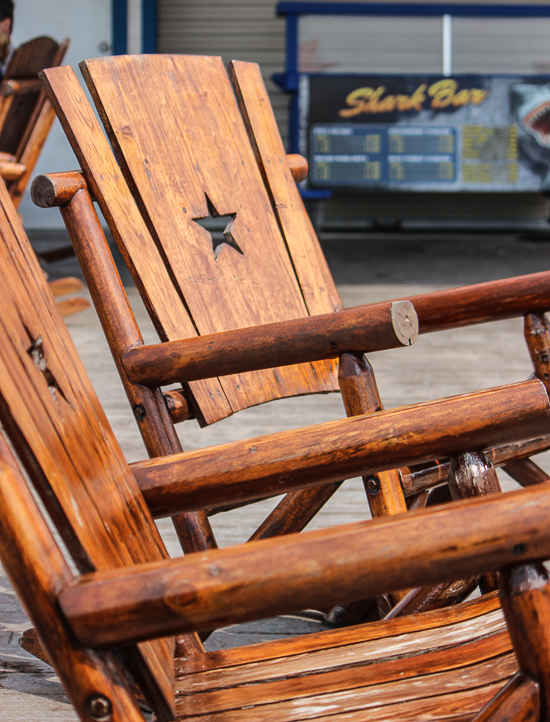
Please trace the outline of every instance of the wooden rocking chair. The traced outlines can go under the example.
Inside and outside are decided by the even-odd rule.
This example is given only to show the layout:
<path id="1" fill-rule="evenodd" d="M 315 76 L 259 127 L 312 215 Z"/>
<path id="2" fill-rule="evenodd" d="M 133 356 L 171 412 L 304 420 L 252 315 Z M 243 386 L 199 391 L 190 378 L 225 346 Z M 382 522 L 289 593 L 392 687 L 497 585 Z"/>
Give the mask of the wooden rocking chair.
<path id="1" fill-rule="evenodd" d="M 38 73 L 46 68 L 60 66 L 69 46 L 68 38 L 59 44 L 45 35 L 30 40 L 19 46 L 13 51 L 3 80 L 0 86 L 0 177 L 5 181 L 14 206 L 18 207 L 55 118 L 55 113 L 40 83 Z M 51 282 L 51 289 L 55 296 L 62 296 L 82 289 L 82 283 L 79 278 L 68 277 Z M 88 301 L 80 296 L 58 301 L 62 314 L 68 315 L 89 307 Z"/>
<path id="2" fill-rule="evenodd" d="M 149 454 L 154 457 L 182 451 L 173 423 L 193 416 L 207 425 L 246 407 L 282 397 L 340 390 L 349 417 L 382 409 L 372 369 L 362 353 L 413 343 L 417 333 L 409 303 L 404 300 L 344 310 L 294 182 L 306 168 L 294 156 L 288 164 L 257 64 L 232 62 L 228 75 L 220 59 L 189 56 L 128 56 L 86 61 L 81 67 L 112 145 L 112 149 L 71 67 L 57 68 L 44 72 L 45 87 L 80 163 L 83 172 L 40 176 L 33 183 L 33 198 L 39 206 L 60 206 Z M 423 332 L 544 311 L 550 307 L 550 272 L 420 297 L 414 300 Z M 445 458 L 425 468 L 397 470 L 397 455 L 388 469 L 374 468 L 364 480 L 373 517 L 394 514 L 425 505 L 429 489 L 448 480 L 449 464 Z M 338 487 L 347 472 L 321 485 L 322 471 L 310 477 L 312 487 L 289 493 L 251 538 L 256 539 L 301 530 Z M 142 296 L 162 343 L 145 347 L 93 207 L 92 198 L 98 202 Z M 178 516 L 168 503 L 164 512 L 172 514 L 184 551 L 201 551 L 216 546 L 206 513 L 201 511 Z M 400 600 L 399 614 L 459 600 L 472 590 L 471 578 L 462 586 L 391 597 L 390 605 Z M 484 459 L 470 457 L 470 472 L 477 463 L 476 480 L 456 469 L 452 475 L 452 494 L 458 498 L 499 491 L 498 481 L 486 479 Z M 487 450 L 491 461 L 501 464 L 549 447 L 549 440 L 537 429 L 524 443 Z M 525 484 L 549 478 L 531 462 L 516 460 L 517 477 Z M 530 314 L 528 338 L 533 354 L 546 337 L 543 318 Z M 200 224 L 205 217 L 226 218 L 223 240 L 214 239 Z M 284 492 L 279 482 L 271 490 L 265 485 L 257 497 Z M 547 356 L 537 355 L 537 373 L 547 373 Z M 161 387 L 174 382 L 183 383 L 180 389 L 162 394 Z M 243 503 L 231 493 L 227 506 Z M 481 449 L 473 437 L 468 451 Z M 485 590 L 495 585 L 486 577 Z"/>
<path id="3" fill-rule="evenodd" d="M 471 447 L 474 437 L 479 448 L 520 441 L 550 430 L 550 404 L 545 384 L 538 379 L 455 398 L 348 419 L 128 466 L 117 444 L 4 187 L 0 186 L 0 417 L 0 559 L 35 626 L 81 722 L 144 722 L 138 704 L 142 692 L 159 720 L 244 721 L 465 720 L 535 722 L 548 719 L 550 704 L 550 584 L 540 560 L 550 556 L 550 491 L 549 484 L 397 516 L 198 553 L 179 560 L 169 560 L 152 517 L 170 510 L 196 510 L 264 495 L 279 485 L 288 488 L 334 481 L 345 476 L 453 455 Z M 194 631 L 304 608 L 321 599 L 325 605 L 500 570 L 503 617 L 495 593 L 448 609 L 228 651 L 204 653 Z M 52 532 L 44 511 L 57 528 L 78 570 L 74 575 Z M 173 660 L 173 634 L 187 632 L 186 653 Z M 383 313 L 380 328 L 391 327 L 391 319 Z M 32 483 L 44 506 L 40 507 L 28 484 Z"/>

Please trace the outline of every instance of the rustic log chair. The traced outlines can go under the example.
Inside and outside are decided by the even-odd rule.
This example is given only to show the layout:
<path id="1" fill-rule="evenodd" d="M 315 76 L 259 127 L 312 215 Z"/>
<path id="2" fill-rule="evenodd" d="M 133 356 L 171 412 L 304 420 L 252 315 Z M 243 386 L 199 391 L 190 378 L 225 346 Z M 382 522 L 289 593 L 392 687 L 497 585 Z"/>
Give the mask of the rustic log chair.
<path id="1" fill-rule="evenodd" d="M 370 306 L 344 311 L 291 173 L 299 177 L 304 167 L 294 156 L 288 165 L 257 64 L 230 63 L 229 77 L 220 59 L 185 56 L 129 56 L 87 61 L 81 66 L 115 153 L 116 159 L 71 67 L 57 68 L 44 72 L 45 87 L 84 172 L 41 176 L 33 183 L 33 198 L 40 206 L 60 206 L 150 456 L 161 456 L 182 451 L 173 423 L 195 415 L 201 424 L 209 424 L 248 406 L 281 397 L 341 389 L 348 416 L 382 409 L 372 370 L 362 353 L 412 342 L 414 335 L 403 301 L 375 306 L 396 321 L 389 336 L 376 323 Z M 418 297 L 417 302 L 423 332 L 546 310 L 550 305 L 550 273 Z M 373 516 L 405 512 L 407 496 L 417 507 L 426 503 L 426 489 L 446 481 L 450 466 L 444 461 L 423 469 L 376 472 L 364 479 Z M 342 482 L 336 478 L 332 484 L 293 492 L 285 498 L 251 538 L 300 531 Z M 145 348 L 92 204 L 97 199 L 163 343 Z M 205 512 L 173 517 L 184 551 L 204 550 L 216 545 Z M 393 596 L 388 603 L 400 601 L 399 614 L 459 599 L 468 594 L 475 580 L 469 579 L 462 586 Z M 489 451 L 493 461 L 500 464 L 550 446 L 538 431 L 524 444 Z M 453 494 L 459 498 L 498 490 L 498 483 L 486 482 L 481 461 L 476 482 L 469 483 L 454 473 Z M 216 242 L 198 222 L 205 217 L 227 217 L 224 242 Z M 524 484 L 549 478 L 531 462 L 519 460 L 517 475 Z M 183 381 L 182 389 L 161 394 L 160 386 Z M 365 611 L 361 604 L 345 618 L 350 622 Z M 495 583 L 484 577 L 484 589 Z"/>
<path id="2" fill-rule="evenodd" d="M 151 516 L 218 506 L 264 495 L 276 487 L 297 488 L 313 483 L 332 483 L 345 476 L 451 456 L 459 469 L 468 470 L 467 449 L 516 442 L 550 430 L 550 403 L 545 383 L 538 379 L 430 403 L 351 418 L 128 466 L 107 422 L 4 186 L 0 188 L 0 451 L 0 559 L 35 626 L 81 722 L 144 722 L 139 706 L 143 694 L 159 720 L 264 720 L 299 721 L 461 720 L 534 722 L 548 719 L 550 704 L 550 584 L 541 560 L 550 556 L 550 486 L 546 483 L 520 491 L 410 512 L 399 516 L 253 542 L 222 550 L 209 550 L 170 561 Z M 204 653 L 194 631 L 301 609 L 321 600 L 325 605 L 501 570 L 500 593 L 505 622 L 495 594 L 436 611 L 226 651 Z M 186 653 L 173 661 L 173 634 L 187 632 Z M 78 571 L 74 574 L 49 525 L 55 524 Z M 392 326 L 386 308 L 370 309 L 382 328 Z"/>
<path id="3" fill-rule="evenodd" d="M 55 118 L 55 112 L 40 83 L 38 73 L 45 68 L 59 66 L 65 57 L 70 41 L 66 38 L 61 44 L 45 35 L 30 40 L 19 46 L 12 52 L 0 89 L 0 177 L 5 181 L 14 206 L 18 207 Z M 68 277 L 51 282 L 51 290 L 57 297 L 83 289 L 80 279 Z M 58 301 L 63 315 L 68 315 L 88 307 L 88 301 L 80 296 Z"/>

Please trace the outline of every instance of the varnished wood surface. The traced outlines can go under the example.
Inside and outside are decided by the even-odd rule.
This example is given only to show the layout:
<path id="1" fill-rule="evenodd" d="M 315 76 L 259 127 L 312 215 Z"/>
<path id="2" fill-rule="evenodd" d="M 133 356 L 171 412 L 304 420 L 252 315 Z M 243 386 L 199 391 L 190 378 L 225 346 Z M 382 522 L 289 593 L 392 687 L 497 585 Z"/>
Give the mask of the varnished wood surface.
<path id="1" fill-rule="evenodd" d="M 510 681 L 475 718 L 474 722 L 507 722 L 512 719 L 516 722 L 538 722 L 540 713 L 540 689 L 538 684 L 525 675 L 518 672 Z"/>
<path id="2" fill-rule="evenodd" d="M 344 352 L 369 352 L 412 345 L 417 339 L 418 325 L 413 305 L 405 300 L 390 304 L 386 303 L 301 319 L 297 319 L 151 346 L 139 346 L 128 351 L 122 358 L 123 367 L 132 382 L 154 387 L 176 382 L 210 378 L 217 373 L 223 377 L 240 369 L 244 372 L 255 369 L 272 368 L 274 364 L 289 365 L 322 359 L 334 359 Z"/>
<path id="3" fill-rule="evenodd" d="M 5 188 L 0 183 L 0 280 L 0 292 L 3 310 L 0 320 L 0 418 L 79 569 L 86 571 L 167 557 L 165 547 L 143 501 L 134 495 L 135 483 L 79 359 L 33 252 Z M 173 644 L 170 639 L 142 645 L 136 658 L 143 667 L 143 674 L 160 703 L 171 705 L 172 656 Z M 137 534 L 142 522 L 148 530 L 142 539 Z"/>
<path id="4" fill-rule="evenodd" d="M 550 555 L 550 533 L 545 533 L 545 520 L 550 509 L 547 484 L 503 495 L 494 495 L 362 523 L 254 542 L 241 546 L 189 555 L 184 560 L 160 562 L 131 570 L 97 573 L 81 577 L 62 592 L 59 600 L 79 639 L 90 645 L 136 640 L 147 634 L 160 636 L 192 628 L 205 629 L 310 607 L 317 602 L 329 606 L 342 600 L 367 599 L 392 591 L 430 585 L 496 570 L 519 561 L 546 558 Z"/>
<path id="5" fill-rule="evenodd" d="M 74 72 L 71 68 L 64 68 L 52 75 L 49 71 L 45 74 L 49 95 L 78 159 L 84 169 L 91 191 L 98 202 L 135 282 L 157 331 L 163 341 L 195 336 L 196 331 L 165 267 L 163 259 L 156 246 L 117 164 L 110 146 Z M 191 385 L 192 392 L 201 410 L 202 417 L 207 424 L 232 414 L 231 408 L 218 382 L 213 380 L 208 383 L 200 382 Z M 93 279 L 88 278 L 88 285 L 93 287 Z M 108 312 L 104 308 L 99 315 Z"/>
<path id="6" fill-rule="evenodd" d="M 533 313 L 544 312 L 550 309 L 550 272 L 546 271 L 525 276 L 478 284 L 465 288 L 451 289 L 430 294 L 414 296 L 409 299 L 415 306 L 419 319 L 421 333 L 433 332 L 474 323 L 480 323 Z"/>
<path id="7" fill-rule="evenodd" d="M 308 215 L 304 211 L 303 204 L 289 167 L 279 132 L 258 64 L 234 61 L 229 64 L 228 69 L 243 117 L 262 175 L 266 178 L 272 204 L 278 219 L 287 245 L 289 249 L 306 304 L 311 315 L 342 309 L 341 301 Z"/>
<path id="8" fill-rule="evenodd" d="M 38 73 L 45 68 L 61 65 L 69 45 L 69 39 L 59 43 L 48 37 L 43 36 L 32 39 L 15 49 L 8 64 L 0 90 L 2 97 L 0 103 L 0 150 L 12 154 L 18 168 L 3 166 L 0 173 L 8 185 L 9 193 L 14 204 L 17 208 L 54 120 L 55 113 L 40 84 Z"/>
<path id="9" fill-rule="evenodd" d="M 494 466 L 504 466 L 506 472 L 516 479 L 513 468 L 517 468 L 522 480 L 523 485 L 529 485 L 524 479 L 531 479 L 531 483 L 541 483 L 548 480 L 548 475 L 525 457 L 545 451 L 550 445 L 550 437 L 541 437 L 537 439 L 482 450 Z M 419 465 L 410 469 L 401 469 L 401 479 L 405 496 L 411 496 L 447 480 L 450 469 L 450 461 L 438 461 L 432 464 Z"/>
<path id="10" fill-rule="evenodd" d="M 397 622 L 387 624 L 385 641 L 369 638 L 377 625 L 366 625 L 355 629 L 356 640 L 343 647 L 330 647 L 330 634 L 326 634 L 326 647 L 306 658 L 298 653 L 281 658 L 270 657 L 268 663 L 261 664 L 235 656 L 234 662 L 218 670 L 181 674 L 177 683 L 177 710 L 182 715 L 206 715 L 206 719 L 219 718 L 224 719 L 323 719 L 328 714 L 344 715 L 344 720 L 351 714 L 363 719 L 407 719 L 414 709 L 420 720 L 437 701 L 437 720 L 457 711 L 455 705 L 462 704 L 464 713 L 492 695 L 515 670 L 515 663 L 509 653 L 510 645 L 499 611 L 486 616 L 452 624 L 439 631 L 404 631 Z M 472 663 L 466 671 L 462 666 L 467 657 Z M 395 695 L 399 695 L 400 703 L 395 705 Z M 396 679 L 396 664 L 401 668 Z"/>
<path id="11" fill-rule="evenodd" d="M 151 56 L 148 60 L 113 62 L 104 67 L 93 61 L 88 64 L 86 73 L 103 116 L 109 116 L 108 127 L 127 173 L 135 175 L 130 185 L 139 187 L 140 201 L 145 208 L 148 230 L 166 246 L 163 252 L 172 267 L 163 292 L 169 296 L 160 308 L 155 302 L 154 315 L 164 339 L 195 336 L 195 329 L 207 333 L 308 315 L 255 160 L 246 140 L 246 134 L 226 73 L 218 60 L 178 59 L 168 60 L 176 89 L 175 102 L 188 103 L 184 115 L 191 120 L 191 108 L 205 115 L 194 127 L 194 133 L 208 126 L 209 113 L 216 116 L 214 127 L 222 134 L 217 142 L 208 134 L 208 143 L 214 143 L 215 153 L 211 146 L 203 159 L 200 155 L 207 145 L 200 133 L 192 147 L 181 140 L 179 146 L 186 147 L 185 156 L 162 157 L 158 136 L 168 132 L 175 142 L 185 127 L 162 128 L 162 123 L 171 123 L 167 114 L 151 123 L 143 122 L 145 107 L 141 108 L 137 90 L 143 86 L 145 74 L 156 75 L 165 61 Z M 230 412 L 224 403 L 234 410 L 272 397 L 336 388 L 334 374 L 321 361 L 309 370 L 281 370 L 256 372 L 258 380 L 225 379 L 224 391 L 196 400 L 207 423 Z M 74 125 L 69 135 L 86 173 L 89 166 L 104 179 L 88 180 L 108 219 L 114 217 L 116 209 L 107 210 L 104 205 L 111 202 L 112 186 L 121 169 L 106 172 L 104 157 L 100 162 L 92 149 L 88 152 L 89 139 L 80 138 L 79 118 L 72 108 L 69 92 L 82 93 L 75 87 L 60 88 L 60 75 L 46 74 L 61 121 Z M 233 225 L 237 248 L 226 243 L 219 246 L 219 259 L 213 251 L 210 235 L 195 222 L 210 213 L 206 196 L 218 215 L 238 213 Z M 146 171 L 158 174 L 156 185 L 162 185 L 161 179 L 170 179 L 162 204 L 178 210 L 159 217 L 155 186 L 151 186 L 141 160 L 138 169 L 132 157 L 134 143 L 121 129 L 132 125 L 131 113 L 138 113 L 139 119 L 133 132 L 151 168 Z M 231 134 L 236 134 L 243 171 L 235 174 L 236 157 L 224 158 L 228 151 L 222 123 L 231 123 Z M 194 88 L 187 86 L 185 64 L 197 65 L 205 91 L 197 106 Z M 150 258 L 140 272 L 143 280 L 136 283 L 152 285 L 156 259 Z M 124 103 L 108 93 L 112 72 L 117 76 L 121 92 L 128 94 Z M 180 292 L 187 297 L 185 303 L 193 315 L 192 329 L 186 328 L 177 320 L 187 313 L 181 305 Z M 155 83 L 161 106 L 174 91 L 171 83 Z M 123 230 L 113 231 L 118 239 L 132 221 L 127 213 L 117 219 Z M 182 234 L 189 239 L 185 255 L 173 240 Z M 208 94 L 206 88 L 214 79 L 218 93 Z M 142 243 L 138 254 L 157 253 L 156 248 L 151 251 Z M 145 291 L 148 305 L 156 291 L 152 288 Z M 182 163 L 183 173 L 169 166 L 175 162 Z M 260 249 L 268 264 L 264 272 L 260 257 Z M 111 186 L 108 194 L 95 185 L 107 185 Z M 174 186 L 174 178 L 180 178 L 185 187 Z M 223 173 L 230 174 L 233 180 L 223 180 Z M 260 222 L 262 242 L 257 243 Z M 210 312 L 214 306 L 220 309 L 216 315 Z M 258 300 L 251 303 L 252 289 Z M 212 171 L 218 163 L 222 173 Z M 153 101 L 146 106 L 149 110 L 155 105 Z"/>
<path id="12" fill-rule="evenodd" d="M 410 351 L 412 357 L 401 365 L 399 358 L 393 358 L 393 352 L 383 352 L 372 357 L 384 398 L 391 404 L 404 403 L 410 397 L 416 400 L 428 395 L 441 396 L 450 388 L 456 393 L 483 383 L 487 374 L 493 384 L 514 379 L 530 373 L 528 357 L 524 362 L 522 346 L 513 342 L 521 335 L 521 322 L 504 322 L 481 332 L 480 327 L 460 331 L 460 349 L 452 345 L 456 335 L 425 336 Z M 93 312 L 89 311 L 69 320 L 77 343 L 84 353 L 101 397 L 130 458 L 143 458 L 145 452 L 137 435 L 134 421 L 124 404 L 103 339 L 91 320 Z M 303 424 L 305 420 L 312 421 L 332 413 L 336 416 L 342 416 L 341 403 L 335 396 L 306 400 L 306 412 L 297 398 L 271 408 L 267 417 L 267 408 L 250 409 L 237 426 L 214 426 L 207 430 L 191 429 L 184 431 L 186 444 L 200 444 L 202 436 L 208 436 L 202 443 L 207 445 L 239 433 L 247 437 L 276 425 Z M 33 710 L 33 720 L 73 719 L 62 701 L 54 703 L 39 694 L 52 695 L 53 688 L 50 682 L 39 683 L 37 675 L 11 674 L 11 679 L 32 677 L 33 681 L 18 693 L 4 681 L 4 689 L 0 690 L 0 702 L 9 722 L 20 722 L 22 710 Z M 322 515 L 317 524 L 334 523 L 334 519 L 344 519 L 347 514 L 366 514 L 363 493 L 359 487 L 352 502 L 346 505 L 347 494 L 336 498 L 328 517 Z M 222 540 L 226 543 L 246 535 L 245 523 L 254 512 L 251 507 L 238 511 L 239 519 L 230 520 L 235 513 L 218 517 Z M 392 288 L 359 286 L 342 289 L 349 304 L 367 302 L 389 293 L 390 298 L 404 294 Z M 229 657 L 234 665 L 239 658 L 245 661 L 262 658 L 261 648 L 251 647 L 217 652 L 207 655 L 211 666 L 223 665 Z M 423 715 L 436 716 L 438 702 L 437 698 L 407 704 L 399 713 L 414 719 Z M 293 646 L 284 640 L 270 645 L 274 656 L 282 655 Z M 483 255 L 472 264 L 472 269 L 487 263 L 488 250 L 483 246 Z M 220 634 L 222 639 L 245 637 L 228 630 Z M 339 634 L 351 634 L 351 630 L 336 630 L 329 635 L 336 642 Z M 528 244 L 531 253 L 539 257 L 542 250 L 538 245 Z M 437 627 L 442 623 L 437 612 L 429 615 Z M 460 719 L 460 703 L 456 700 L 456 719 Z M 453 266 L 453 250 L 448 248 L 449 262 Z M 494 259 L 497 265 L 505 265 L 506 259 Z M 504 356 L 501 363 L 496 363 L 501 348 Z M 413 625 L 413 620 L 402 619 L 399 623 Z M 303 639 L 298 642 L 305 648 L 310 643 Z M 459 608 L 444 614 L 459 614 Z M 512 255 L 509 244 L 504 246 L 508 254 Z M 255 638 L 271 637 L 269 632 Z M 174 541 L 168 540 L 175 552 Z M 411 627 L 399 627 L 403 632 Z M 475 710 L 466 716 L 471 719 Z"/>
<path id="13" fill-rule="evenodd" d="M 73 704 L 84 719 L 87 703 L 91 696 L 101 694 L 115 705 L 113 722 L 139 722 L 142 718 L 125 681 L 125 673 L 112 653 L 86 651 L 68 637 L 64 620 L 60 616 L 56 599 L 58 592 L 73 577 L 69 567 L 23 478 L 18 464 L 4 437 L 0 436 L 0 552 L 2 563 L 21 598 L 25 600 L 26 609 L 33 623 L 39 627 L 42 641 L 50 651 L 49 656 Z"/>
<path id="14" fill-rule="evenodd" d="M 542 383 L 533 380 L 509 386 L 418 405 L 325 423 L 320 425 L 177 455 L 169 459 L 151 459 L 131 466 L 153 515 L 159 517 L 179 511 L 205 508 L 247 499 L 262 498 L 288 490 L 363 475 L 441 456 L 450 456 L 466 448 L 477 448 L 534 436 L 549 427 L 548 398 Z M 498 415 L 487 415 L 487 408 L 498 409 Z M 441 435 L 441 428 L 448 430 L 446 436 Z"/>

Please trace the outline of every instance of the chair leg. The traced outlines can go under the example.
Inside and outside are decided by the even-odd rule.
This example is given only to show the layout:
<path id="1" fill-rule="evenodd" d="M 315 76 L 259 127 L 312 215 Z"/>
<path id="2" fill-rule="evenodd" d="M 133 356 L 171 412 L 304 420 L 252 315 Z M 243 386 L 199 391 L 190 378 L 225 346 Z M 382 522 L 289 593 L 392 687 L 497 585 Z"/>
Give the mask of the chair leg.
<path id="1" fill-rule="evenodd" d="M 346 411 L 348 417 L 377 412 L 383 409 L 372 367 L 365 356 L 349 353 L 341 354 L 339 368 L 339 382 Z M 399 471 L 395 469 L 372 475 L 363 479 L 370 509 L 373 517 L 386 516 L 406 512 L 407 508 L 401 484 Z"/>
<path id="2" fill-rule="evenodd" d="M 471 722 L 538 722 L 540 718 L 540 693 L 538 685 L 522 673 L 517 673 L 480 712 Z"/>
<path id="3" fill-rule="evenodd" d="M 468 452 L 459 455 L 451 460 L 451 467 L 448 482 L 451 495 L 454 500 L 473 498 L 502 492 L 499 480 L 493 465 L 482 452 Z M 483 593 L 498 590 L 498 573 L 482 574 L 480 581 L 480 588 Z"/>
<path id="4" fill-rule="evenodd" d="M 547 571 L 541 562 L 517 565 L 502 570 L 500 576 L 500 600 L 518 663 L 521 672 L 540 686 L 541 720 L 548 720 L 550 712 L 550 583 Z"/>
<path id="5" fill-rule="evenodd" d="M 505 472 L 515 480 L 523 487 L 539 484 L 550 480 L 550 476 L 529 458 L 523 458 L 510 461 L 502 467 Z"/>

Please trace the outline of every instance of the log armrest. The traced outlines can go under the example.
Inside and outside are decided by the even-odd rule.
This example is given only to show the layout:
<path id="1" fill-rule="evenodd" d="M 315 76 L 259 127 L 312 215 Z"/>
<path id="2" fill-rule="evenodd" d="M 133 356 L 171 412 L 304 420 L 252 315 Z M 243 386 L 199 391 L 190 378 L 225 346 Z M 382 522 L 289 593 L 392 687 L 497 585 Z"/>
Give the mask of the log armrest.
<path id="1" fill-rule="evenodd" d="M 412 345 L 418 336 L 417 316 L 410 301 L 403 300 L 395 303 L 387 302 L 345 310 L 204 336 L 132 348 L 121 359 L 126 374 L 132 382 L 154 387 L 176 382 L 184 382 L 274 367 L 334 358 L 345 352 L 357 352 L 364 353 Z"/>
<path id="2" fill-rule="evenodd" d="M 297 154 L 287 154 L 286 158 L 290 168 L 293 178 L 296 183 L 299 183 L 306 179 L 308 174 L 308 161 L 304 156 Z"/>
<path id="3" fill-rule="evenodd" d="M 87 185 L 83 175 L 80 171 L 72 171 L 68 172 L 63 172 L 39 175 L 35 177 L 32 183 L 30 192 L 33 203 L 39 207 L 46 208 L 61 206 L 67 204 L 78 191 L 87 188 Z"/>
<path id="4" fill-rule="evenodd" d="M 550 493 L 547 485 L 390 517 L 259 541 L 225 549 L 213 550 L 176 559 L 84 575 L 60 590 L 59 603 L 75 635 L 82 644 L 91 648 L 132 642 L 189 631 L 215 628 L 304 609 L 321 603 L 327 607 L 346 600 L 369 598 L 400 589 L 426 586 L 550 557 Z"/>
<path id="5" fill-rule="evenodd" d="M 0 158 L 0 177 L 5 181 L 9 181 L 18 180 L 26 171 L 26 166 L 21 163 Z"/>
<path id="6" fill-rule="evenodd" d="M 159 518 L 181 512 L 220 507 L 229 504 L 274 496 L 290 490 L 331 483 L 356 476 L 363 476 L 394 468 L 450 457 L 467 449 L 483 449 L 550 434 L 550 402 L 544 385 L 537 378 L 519 383 L 411 406 L 347 418 L 223 445 L 156 458 L 132 464 L 131 469 L 154 517 Z"/>
<path id="7" fill-rule="evenodd" d="M 516 317 L 532 313 L 543 313 L 550 310 L 550 271 L 479 284 L 409 297 L 415 308 L 419 321 L 419 333 L 426 333 Z"/>

